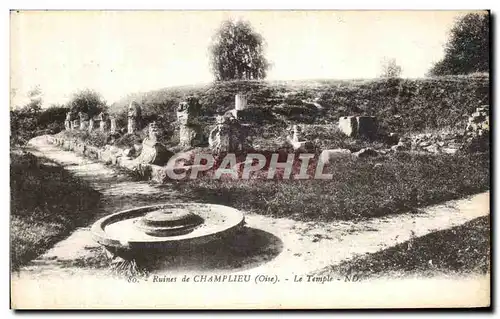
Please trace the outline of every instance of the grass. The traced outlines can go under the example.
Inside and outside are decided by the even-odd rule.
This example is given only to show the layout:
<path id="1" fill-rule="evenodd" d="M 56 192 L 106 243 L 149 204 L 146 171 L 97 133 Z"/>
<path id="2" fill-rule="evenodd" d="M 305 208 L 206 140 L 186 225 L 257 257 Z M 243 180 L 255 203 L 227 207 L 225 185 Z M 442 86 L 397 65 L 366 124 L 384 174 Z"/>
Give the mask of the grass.
<path id="1" fill-rule="evenodd" d="M 11 203 L 11 267 L 14 271 L 30 260 L 34 259 L 58 241 L 69 235 L 71 231 L 80 226 L 86 226 L 93 216 L 100 197 L 99 193 L 93 190 L 85 183 L 72 177 L 60 167 L 52 165 L 46 160 L 39 159 L 29 153 L 22 153 L 12 152 L 10 169 Z"/>
<path id="2" fill-rule="evenodd" d="M 411 246 L 406 242 L 376 253 L 367 254 L 318 271 L 317 275 L 338 275 L 343 276 L 355 274 L 360 281 L 372 277 L 415 275 L 430 276 L 435 274 L 446 273 L 451 274 L 455 273 L 464 274 L 468 273 L 485 274 L 490 272 L 490 223 L 488 215 L 473 220 L 462 225 L 445 230 L 435 232 L 412 240 Z"/>
<path id="3" fill-rule="evenodd" d="M 489 189 L 490 174 L 489 167 L 489 153 L 482 153 L 458 155 L 429 155 L 403 153 L 399 155 L 359 160 L 338 160 L 325 169 L 334 176 L 332 180 L 268 180 L 260 178 L 244 180 L 240 179 L 212 179 L 205 176 L 197 179 L 172 182 L 174 187 L 192 200 L 211 203 L 224 204 L 249 212 L 277 217 L 286 217 L 294 219 L 311 221 L 354 220 L 408 212 L 420 207 L 481 192 Z"/>
<path id="4" fill-rule="evenodd" d="M 465 128 L 467 117 L 479 106 L 489 103 L 489 76 L 484 74 L 469 76 L 452 76 L 432 78 L 412 79 L 335 80 L 286 81 L 229 81 L 196 86 L 173 87 L 142 93 L 132 94 L 110 106 L 110 111 L 123 117 L 127 106 L 133 100 L 142 104 L 144 117 L 162 114 L 161 122 L 170 123 L 176 120 L 175 110 L 179 102 L 189 95 L 199 96 L 202 107 L 202 115 L 209 124 L 213 124 L 215 114 L 221 114 L 234 108 L 234 95 L 242 91 L 249 96 L 248 106 L 259 110 L 254 124 L 261 124 L 262 120 L 271 121 L 275 124 L 306 123 L 326 124 L 336 122 L 340 116 L 351 115 L 373 115 L 379 119 L 381 126 L 398 133 L 404 133 L 458 126 Z M 310 105 L 314 99 L 324 108 L 318 110 Z"/>

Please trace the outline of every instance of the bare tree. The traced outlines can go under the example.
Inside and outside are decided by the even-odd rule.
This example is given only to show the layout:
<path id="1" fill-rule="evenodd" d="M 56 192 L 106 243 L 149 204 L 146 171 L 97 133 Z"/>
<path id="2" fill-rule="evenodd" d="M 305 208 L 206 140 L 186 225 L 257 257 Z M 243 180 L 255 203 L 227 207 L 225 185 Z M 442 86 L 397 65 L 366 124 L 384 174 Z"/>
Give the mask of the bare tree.
<path id="1" fill-rule="evenodd" d="M 387 58 L 382 61 L 382 72 L 380 76 L 380 77 L 387 78 L 396 78 L 401 77 L 402 73 L 402 68 L 397 63 L 395 59 L 393 58 L 387 59 Z"/>

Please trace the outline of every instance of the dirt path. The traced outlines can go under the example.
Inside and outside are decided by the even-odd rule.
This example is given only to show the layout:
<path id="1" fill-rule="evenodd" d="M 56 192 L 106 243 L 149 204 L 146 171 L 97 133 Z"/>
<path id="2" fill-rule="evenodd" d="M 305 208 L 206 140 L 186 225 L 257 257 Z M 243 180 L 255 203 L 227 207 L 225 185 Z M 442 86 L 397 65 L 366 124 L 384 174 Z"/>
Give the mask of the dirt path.
<path id="1" fill-rule="evenodd" d="M 402 214 L 381 218 L 375 218 L 361 222 L 332 222 L 328 223 L 314 222 L 301 222 L 288 219 L 278 219 L 252 214 L 246 214 L 245 218 L 247 226 L 232 242 L 195 249 L 182 255 L 166 259 L 156 264 L 152 273 L 160 275 L 191 272 L 256 274 L 260 273 L 279 274 L 284 281 L 296 274 L 304 274 L 354 257 L 359 254 L 372 253 L 429 233 L 459 225 L 475 218 L 489 214 L 489 192 L 435 206 L 425 208 L 418 214 Z M 173 201 L 183 201 L 182 195 L 174 191 L 167 185 L 152 185 L 145 182 L 138 182 L 115 169 L 53 146 L 42 136 L 31 141 L 34 155 L 45 157 L 59 164 L 76 176 L 90 183 L 92 187 L 103 194 L 99 209 L 99 217 L 130 207 Z M 90 237 L 89 227 L 77 229 L 72 234 L 13 276 L 13 280 L 29 280 L 34 278 L 51 280 L 54 276 L 70 278 L 76 276 L 107 277 L 108 269 L 97 261 L 102 261 L 102 250 Z"/>

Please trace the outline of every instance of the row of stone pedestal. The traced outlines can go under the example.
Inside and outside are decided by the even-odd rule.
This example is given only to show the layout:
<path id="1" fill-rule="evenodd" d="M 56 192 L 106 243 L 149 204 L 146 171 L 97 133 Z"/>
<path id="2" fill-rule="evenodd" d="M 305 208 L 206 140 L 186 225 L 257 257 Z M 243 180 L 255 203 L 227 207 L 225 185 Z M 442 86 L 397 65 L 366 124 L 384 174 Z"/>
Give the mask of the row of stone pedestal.
<path id="1" fill-rule="evenodd" d="M 246 126 L 239 121 L 237 112 L 246 109 L 247 99 L 245 95 L 236 95 L 235 100 L 235 109 L 223 116 L 219 116 L 215 126 L 210 132 L 208 137 L 204 135 L 203 126 L 199 119 L 201 114 L 201 105 L 196 97 L 190 97 L 178 105 L 177 112 L 177 120 L 179 127 L 180 142 L 179 145 L 184 148 L 200 146 L 204 145 L 208 141 L 210 146 L 214 151 L 223 152 L 229 152 L 240 151 L 244 149 L 247 133 Z M 98 127 L 101 132 L 117 133 L 117 126 L 115 117 L 110 117 L 105 113 L 101 113 L 97 117 L 89 119 L 88 115 L 80 112 L 79 119 L 74 119 L 73 113 L 68 113 L 66 118 L 65 125 L 66 130 L 88 130 L 90 133 Z M 141 106 L 136 102 L 131 102 L 128 108 L 128 118 L 127 133 L 134 134 L 142 125 L 142 113 Z"/>
<path id="2" fill-rule="evenodd" d="M 116 123 L 116 119 L 113 117 L 110 118 L 104 113 L 99 114 L 96 118 L 89 118 L 88 114 L 79 113 L 79 119 L 75 119 L 69 111 L 66 116 L 65 125 L 65 130 L 87 130 L 91 132 L 99 127 L 99 130 L 102 132 L 110 131 L 110 133 L 116 133 L 117 127 Z"/>

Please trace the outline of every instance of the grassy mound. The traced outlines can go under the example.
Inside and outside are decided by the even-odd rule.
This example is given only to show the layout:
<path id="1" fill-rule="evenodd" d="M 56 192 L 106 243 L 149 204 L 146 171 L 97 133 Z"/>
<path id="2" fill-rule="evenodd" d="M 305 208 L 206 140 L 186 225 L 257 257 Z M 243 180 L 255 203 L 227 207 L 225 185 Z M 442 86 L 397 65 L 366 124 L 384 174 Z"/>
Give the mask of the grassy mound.
<path id="1" fill-rule="evenodd" d="M 417 79 L 387 79 L 338 81 L 332 80 L 275 82 L 259 81 L 242 81 L 222 82 L 197 86 L 174 87 L 149 92 L 130 95 L 112 105 L 110 111 L 124 118 L 127 105 L 133 100 L 142 104 L 144 117 L 168 123 L 176 119 L 175 111 L 179 102 L 187 96 L 194 95 L 200 98 L 204 120 L 212 124 L 214 115 L 223 113 L 234 108 L 234 95 L 241 92 L 249 95 L 248 107 L 259 108 L 258 114 L 266 114 L 267 121 L 274 122 L 263 124 L 296 123 L 309 123 L 324 124 L 336 122 L 340 116 L 351 115 L 376 115 L 383 126 L 392 131 L 401 133 L 455 127 L 459 126 L 465 128 L 466 116 L 473 112 L 475 108 L 483 104 L 489 104 L 489 75 L 479 74 L 468 76 L 457 76 Z M 260 117 L 255 115 L 257 124 L 262 124 Z M 313 103 L 319 103 L 319 108 Z"/>
<path id="2" fill-rule="evenodd" d="M 15 269 L 36 257 L 66 236 L 77 227 L 86 226 L 93 217 L 99 200 L 100 194 L 81 181 L 70 176 L 66 171 L 59 167 L 37 158 L 29 153 L 11 153 L 11 169 L 10 173 L 11 199 L 11 268 Z"/>
<path id="3" fill-rule="evenodd" d="M 387 275 L 394 276 L 403 276 L 407 274 L 419 274 L 427 276 L 441 272 L 470 273 L 479 273 L 484 274 L 490 272 L 490 223 L 487 215 L 453 228 L 432 233 L 413 240 L 411 247 L 406 242 L 376 253 L 361 256 L 334 266 L 329 267 L 319 271 L 317 275 L 339 275 L 343 277 L 351 274 L 362 280 L 370 277 Z"/>

